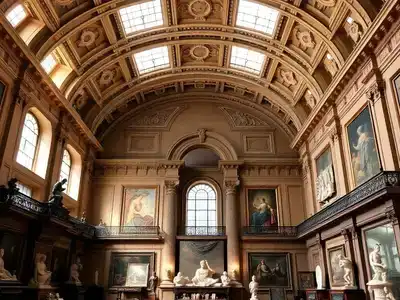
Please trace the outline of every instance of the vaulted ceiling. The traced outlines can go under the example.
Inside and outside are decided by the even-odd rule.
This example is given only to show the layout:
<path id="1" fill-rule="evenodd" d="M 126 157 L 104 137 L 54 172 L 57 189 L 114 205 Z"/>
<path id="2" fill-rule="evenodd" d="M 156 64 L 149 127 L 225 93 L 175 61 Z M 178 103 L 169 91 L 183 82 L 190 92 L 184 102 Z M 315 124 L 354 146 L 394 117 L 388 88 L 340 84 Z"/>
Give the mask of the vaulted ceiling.
<path id="1" fill-rule="evenodd" d="M 1 11 L 28 46 L 59 89 L 90 129 L 99 137 L 113 123 L 121 119 L 133 109 L 137 110 L 148 102 L 175 96 L 184 98 L 197 97 L 202 93 L 229 101 L 247 103 L 276 121 L 294 136 L 314 107 L 323 96 L 326 89 L 376 15 L 383 2 L 379 0 L 263 0 L 252 2 L 244 0 L 154 0 L 150 1 L 96 0 L 27 0 L 21 3 L 26 15 L 22 21 L 9 14 L 19 2 L 5 0 L 0 6 Z"/>

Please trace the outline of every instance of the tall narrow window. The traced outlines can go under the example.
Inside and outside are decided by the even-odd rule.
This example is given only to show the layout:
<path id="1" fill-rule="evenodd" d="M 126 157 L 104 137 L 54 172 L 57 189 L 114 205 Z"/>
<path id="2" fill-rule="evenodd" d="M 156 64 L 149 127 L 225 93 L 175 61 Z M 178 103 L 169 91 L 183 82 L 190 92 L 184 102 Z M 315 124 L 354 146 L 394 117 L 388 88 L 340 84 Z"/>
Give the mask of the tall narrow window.
<path id="1" fill-rule="evenodd" d="M 16 27 L 28 16 L 24 7 L 20 4 L 17 4 L 11 11 L 10 10 L 6 16 L 7 20 L 10 22 L 13 27 Z"/>
<path id="2" fill-rule="evenodd" d="M 216 228 L 217 222 L 216 199 L 216 193 L 214 189 L 209 185 L 205 183 L 200 183 L 190 188 L 187 195 L 187 214 L 186 216 L 187 234 L 204 235 L 216 234 L 217 232 Z"/>
<path id="3" fill-rule="evenodd" d="M 69 180 L 67 182 L 67 192 L 69 186 L 71 167 L 71 156 L 69 152 L 65 148 L 63 155 L 63 157 L 61 167 L 59 180 L 65 179 Z"/>
<path id="4" fill-rule="evenodd" d="M 37 151 L 39 132 L 38 122 L 35 116 L 31 113 L 27 113 L 24 122 L 20 143 L 19 150 L 17 156 L 17 162 L 22 165 L 31 170 L 33 169 L 34 159 L 35 161 L 35 155 Z"/>

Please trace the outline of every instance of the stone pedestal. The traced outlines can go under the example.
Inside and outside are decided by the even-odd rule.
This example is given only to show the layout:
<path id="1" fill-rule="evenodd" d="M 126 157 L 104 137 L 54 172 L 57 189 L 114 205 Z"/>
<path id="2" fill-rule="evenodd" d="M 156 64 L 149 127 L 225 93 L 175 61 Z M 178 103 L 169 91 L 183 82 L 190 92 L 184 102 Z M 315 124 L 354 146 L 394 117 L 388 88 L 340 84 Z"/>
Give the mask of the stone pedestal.
<path id="1" fill-rule="evenodd" d="M 392 282 L 388 281 L 384 282 L 385 281 L 376 280 L 372 280 L 367 283 L 368 289 L 369 291 L 373 293 L 374 297 L 374 300 L 386 300 L 391 299 L 389 300 L 395 299 L 392 293 Z"/>

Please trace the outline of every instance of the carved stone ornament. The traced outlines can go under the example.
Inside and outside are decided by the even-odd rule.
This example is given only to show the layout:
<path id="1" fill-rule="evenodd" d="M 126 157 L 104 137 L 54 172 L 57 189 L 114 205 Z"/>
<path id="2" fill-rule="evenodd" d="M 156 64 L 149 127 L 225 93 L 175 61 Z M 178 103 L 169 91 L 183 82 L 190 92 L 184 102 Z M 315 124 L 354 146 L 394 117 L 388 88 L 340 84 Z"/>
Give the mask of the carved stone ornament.
<path id="1" fill-rule="evenodd" d="M 80 38 L 80 40 L 78 44 L 78 47 L 88 47 L 92 45 L 95 41 L 97 36 L 95 32 L 88 30 L 84 30 L 81 35 Z"/>
<path id="2" fill-rule="evenodd" d="M 197 134 L 198 132 L 199 138 L 200 143 L 204 143 L 206 139 L 206 129 L 201 128 L 203 129 L 198 129 Z"/>
<path id="3" fill-rule="evenodd" d="M 113 80 L 115 75 L 115 71 L 113 70 L 105 70 L 101 75 L 100 79 L 99 81 L 100 85 L 109 85 Z"/>
<path id="4" fill-rule="evenodd" d="M 322 5 L 329 7 L 334 7 L 336 3 L 336 0 L 315 0 Z"/>
<path id="5" fill-rule="evenodd" d="M 309 90 L 305 93 L 304 97 L 308 106 L 312 109 L 313 109 L 316 104 L 316 101 L 314 97 L 310 91 Z"/>
<path id="6" fill-rule="evenodd" d="M 61 6 L 68 6 L 74 3 L 76 1 L 74 0 L 55 0 L 55 3 Z"/>
<path id="7" fill-rule="evenodd" d="M 179 182 L 177 181 L 171 180 L 167 180 L 169 181 L 165 181 L 166 193 L 167 194 L 175 194 L 176 192 L 177 187 L 179 184 Z"/>
<path id="8" fill-rule="evenodd" d="M 264 126 L 268 126 L 268 124 L 261 120 L 256 117 L 252 116 L 249 114 L 239 111 L 234 110 L 229 108 L 221 107 L 222 110 L 226 112 L 229 116 L 235 127 L 249 127 Z"/>
<path id="9" fill-rule="evenodd" d="M 210 51 L 209 48 L 203 45 L 196 45 L 190 48 L 190 55 L 194 60 L 199 61 L 204 61 L 210 55 Z"/>
<path id="10" fill-rule="evenodd" d="M 280 69 L 280 75 L 283 81 L 286 85 L 291 86 L 297 85 L 298 81 L 297 81 L 293 72 L 289 70 Z"/>
<path id="11" fill-rule="evenodd" d="M 197 20 L 205 20 L 209 16 L 212 11 L 212 3 L 206 0 L 194 0 L 189 3 L 188 8 L 188 12 Z"/>
<path id="12" fill-rule="evenodd" d="M 315 47 L 315 43 L 313 38 L 311 32 L 307 30 L 303 30 L 303 32 L 298 25 L 294 30 L 294 33 L 300 44 L 304 49 L 311 48 L 313 49 Z"/>
<path id="13" fill-rule="evenodd" d="M 74 103 L 76 109 L 78 110 L 80 109 L 87 103 L 88 97 L 87 93 L 83 90 L 81 90 L 77 92 L 77 97 Z"/>
<path id="14" fill-rule="evenodd" d="M 348 34 L 352 39 L 356 44 L 359 40 L 362 34 L 361 29 L 359 24 L 354 21 L 350 24 L 350 25 L 346 27 L 346 30 Z"/>
<path id="15" fill-rule="evenodd" d="M 139 116 L 133 119 L 132 125 L 129 127 L 163 127 L 167 125 L 168 121 L 171 117 L 173 115 L 181 108 L 178 107 L 173 107 L 164 110 L 147 114 L 143 116 Z"/>
<path id="16" fill-rule="evenodd" d="M 334 59 L 329 59 L 327 56 L 324 60 L 324 65 L 326 70 L 330 73 L 332 77 L 334 77 L 338 71 L 338 67 Z"/>

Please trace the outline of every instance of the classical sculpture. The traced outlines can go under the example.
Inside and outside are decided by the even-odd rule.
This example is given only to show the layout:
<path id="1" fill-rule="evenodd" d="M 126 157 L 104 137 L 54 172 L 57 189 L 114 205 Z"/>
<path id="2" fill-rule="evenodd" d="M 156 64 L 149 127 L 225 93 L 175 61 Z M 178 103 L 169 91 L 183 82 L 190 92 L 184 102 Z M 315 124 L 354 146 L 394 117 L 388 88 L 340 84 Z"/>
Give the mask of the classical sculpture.
<path id="1" fill-rule="evenodd" d="M 86 223 L 86 211 L 83 211 L 82 215 L 80 219 L 80 220 L 82 223 Z"/>
<path id="2" fill-rule="evenodd" d="M 98 226 L 101 227 L 105 227 L 106 225 L 105 221 L 104 223 L 102 219 L 100 219 Z"/>
<path id="3" fill-rule="evenodd" d="M 63 186 L 65 183 L 66 185 L 67 179 L 63 178 L 65 179 L 63 179 L 55 184 L 52 191 L 52 195 L 49 201 L 49 203 L 52 203 L 58 206 L 62 207 L 62 198 L 63 200 L 62 192 L 65 191 L 65 187 L 64 189 Z"/>
<path id="4" fill-rule="evenodd" d="M 211 286 L 215 284 L 220 280 L 218 279 L 213 279 L 212 277 L 214 273 L 215 275 L 215 271 L 210 268 L 207 261 L 206 260 L 202 260 L 201 262 L 200 260 L 200 268 L 196 270 L 195 276 L 192 279 L 193 284 L 196 286 Z"/>
<path id="5" fill-rule="evenodd" d="M 5 252 L 3 248 L 0 248 L 0 280 L 8 280 L 6 281 L 13 280 L 17 280 L 16 276 L 15 275 L 11 275 L 11 273 L 5 269 L 4 265 L 4 261 L 3 257 Z"/>
<path id="6" fill-rule="evenodd" d="M 19 187 L 18 189 L 17 184 L 18 180 L 15 178 L 11 178 L 8 182 L 8 191 L 10 195 L 11 196 L 15 194 L 15 193 L 19 191 Z"/>
<path id="7" fill-rule="evenodd" d="M 149 286 L 148 290 L 152 293 L 154 294 L 156 291 L 156 290 L 158 283 L 158 275 L 157 277 L 156 272 L 153 272 L 152 276 L 149 279 Z"/>
<path id="8" fill-rule="evenodd" d="M 259 284 L 256 280 L 256 276 L 254 275 L 252 276 L 252 280 L 249 284 L 249 290 L 251 294 L 251 296 L 250 300 L 258 300 L 258 294 Z"/>
<path id="9" fill-rule="evenodd" d="M 380 249 L 380 244 L 376 244 L 373 251 L 370 253 L 369 258 L 370 264 L 374 272 L 373 279 L 371 280 L 377 280 L 386 282 L 387 280 L 387 268 L 383 263 L 381 258 Z"/>
<path id="10" fill-rule="evenodd" d="M 94 283 L 95 285 L 99 285 L 99 271 L 96 269 L 94 276 Z"/>
<path id="11" fill-rule="evenodd" d="M 36 256 L 36 263 L 34 276 L 33 281 L 34 283 L 39 285 L 40 286 L 45 286 L 50 284 L 50 281 L 52 272 L 48 271 L 46 265 L 46 255 L 39 253 Z"/>
<path id="12" fill-rule="evenodd" d="M 176 286 L 184 286 L 191 281 L 189 279 L 188 277 L 184 277 L 181 272 L 178 272 L 176 276 L 174 277 L 173 282 L 175 285 Z"/>
<path id="13" fill-rule="evenodd" d="M 344 285 L 349 286 L 353 286 L 353 270 L 352 261 L 341 254 L 338 255 L 339 263 L 339 267 L 343 269 L 345 274 L 344 274 L 343 278 L 346 284 Z"/>
<path id="14" fill-rule="evenodd" d="M 231 280 L 227 274 L 227 273 L 228 272 L 224 271 L 221 277 L 222 286 L 224 286 L 225 287 L 230 285 L 230 282 Z"/>
<path id="15" fill-rule="evenodd" d="M 81 285 L 81 280 L 80 282 L 79 275 L 80 267 L 77 261 L 76 263 L 72 264 L 70 268 L 70 279 L 69 281 L 77 285 Z"/>

